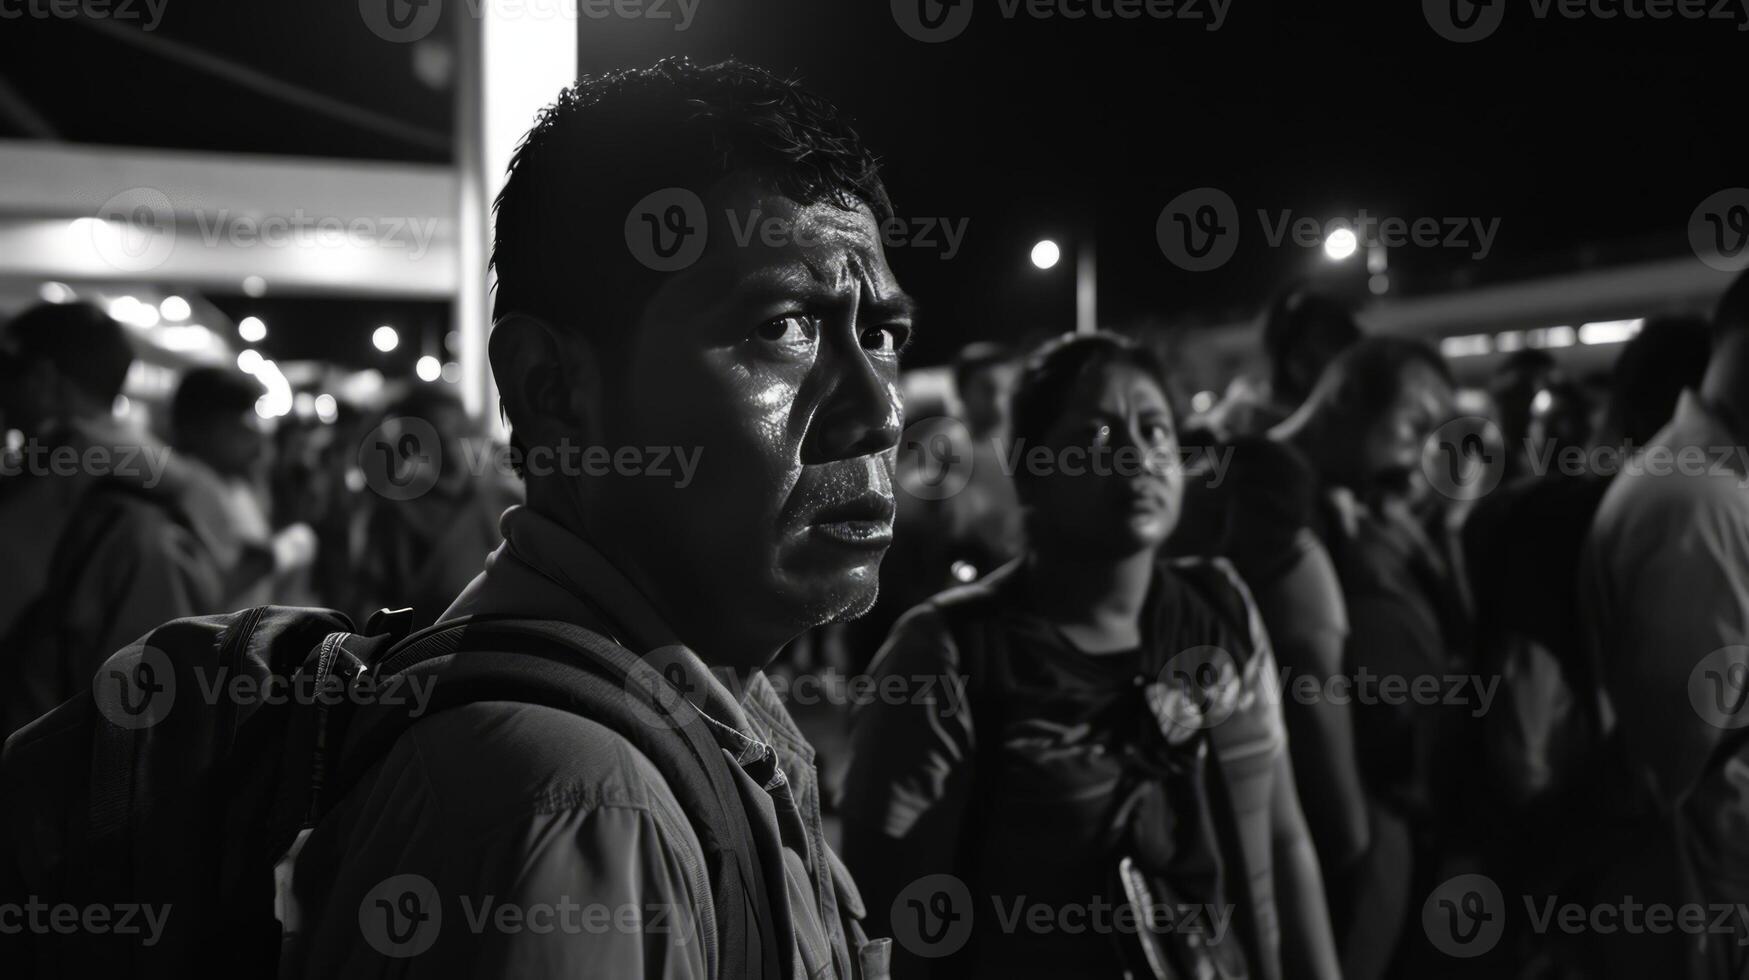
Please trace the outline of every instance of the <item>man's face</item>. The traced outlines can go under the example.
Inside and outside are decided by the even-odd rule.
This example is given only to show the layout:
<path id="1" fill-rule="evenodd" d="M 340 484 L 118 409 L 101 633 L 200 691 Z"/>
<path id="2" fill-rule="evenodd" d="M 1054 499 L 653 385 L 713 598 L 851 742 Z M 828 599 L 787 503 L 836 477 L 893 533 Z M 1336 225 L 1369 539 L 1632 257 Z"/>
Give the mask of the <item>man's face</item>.
<path id="1" fill-rule="evenodd" d="M 269 441 L 263 422 L 253 408 L 214 418 L 194 431 L 188 447 L 215 469 L 228 476 L 242 477 L 251 475 L 266 457 Z"/>
<path id="2" fill-rule="evenodd" d="M 714 643 L 731 657 L 769 656 L 782 642 L 815 625 L 864 613 L 876 598 L 878 566 L 891 540 L 896 447 L 902 423 L 897 354 L 911 331 L 911 306 L 886 262 L 875 219 L 865 206 L 849 212 L 828 203 L 803 205 L 744 175 L 733 175 L 707 197 L 708 245 L 698 263 L 670 277 L 646 306 L 624 375 L 604 385 L 613 400 L 602 413 L 606 440 L 618 447 L 637 447 L 648 461 L 665 450 L 695 459 L 689 483 L 670 456 L 667 473 L 594 481 L 595 498 L 584 503 L 592 537 L 617 539 L 610 552 L 633 572 L 683 638 L 707 654 Z M 782 229 L 774 244 L 755 233 L 742 245 L 725 212 L 744 227 L 750 215 Z"/>
<path id="3" fill-rule="evenodd" d="M 1019 366 L 1011 362 L 1002 362 L 989 365 L 967 376 L 965 390 L 959 393 L 965 408 L 967 423 L 975 433 L 982 434 L 1002 430 L 1008 423 L 1009 401 L 1018 379 Z"/>
<path id="4" fill-rule="evenodd" d="M 1416 496 L 1414 484 L 1423 478 L 1422 455 L 1433 432 L 1451 417 L 1454 395 L 1450 385 L 1430 367 L 1417 363 L 1407 366 L 1397 395 L 1380 416 L 1370 421 L 1364 432 L 1360 463 L 1363 486 L 1359 490 Z"/>

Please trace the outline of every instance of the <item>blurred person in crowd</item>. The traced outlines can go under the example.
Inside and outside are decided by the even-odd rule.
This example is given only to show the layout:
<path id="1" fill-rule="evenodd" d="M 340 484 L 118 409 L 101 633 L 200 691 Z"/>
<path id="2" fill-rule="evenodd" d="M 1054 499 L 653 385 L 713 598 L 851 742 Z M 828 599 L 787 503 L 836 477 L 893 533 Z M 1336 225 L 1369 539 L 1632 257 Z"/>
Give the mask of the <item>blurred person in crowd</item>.
<path id="1" fill-rule="evenodd" d="M 1540 393 L 1563 381 L 1564 377 L 1555 359 L 1546 350 L 1526 348 L 1509 354 L 1497 369 L 1489 385 L 1489 390 L 1507 448 L 1505 478 L 1510 480 L 1533 470 L 1527 442 L 1532 413 L 1532 403 Z"/>
<path id="2" fill-rule="evenodd" d="M 1603 745 L 1596 675 L 1585 644 L 1586 628 L 1579 597 L 1580 560 L 1588 530 L 1606 490 L 1626 459 L 1669 421 L 1682 390 L 1699 385 L 1706 368 L 1710 337 L 1704 320 L 1687 317 L 1651 318 L 1618 355 L 1602 413 L 1589 412 L 1583 391 L 1561 382 L 1533 397 L 1527 432 L 1536 470 L 1497 488 L 1478 502 L 1462 530 L 1467 572 L 1476 604 L 1476 670 L 1502 679 L 1497 707 L 1482 719 L 1484 782 L 1477 788 L 1487 804 L 1474 810 L 1478 822 L 1493 829 L 1489 872 L 1514 891 L 1573 891 L 1596 874 L 1599 853 L 1615 854 L 1619 820 L 1605 815 L 1623 809 L 1615 753 Z M 1596 965 L 1612 958 L 1596 943 L 1564 951 Z M 1603 427 L 1588 444 L 1581 434 L 1600 413 Z"/>
<path id="3" fill-rule="evenodd" d="M 1176 976 L 1333 977 L 1339 975 L 1317 865 L 1289 766 L 1270 643 L 1244 585 L 1223 561 L 1162 561 L 1156 551 L 1179 518 L 1182 481 L 1173 419 L 1160 365 L 1144 348 L 1114 335 L 1095 333 L 1051 342 L 1031 359 L 1014 397 L 1014 436 L 1034 450 L 1015 476 L 1027 522 L 1024 557 L 979 582 L 937 596 L 904 616 L 874 666 L 877 687 L 894 678 L 935 680 L 924 698 L 877 698 L 858 713 L 844 807 L 846 856 L 876 921 L 888 923 L 898 940 L 894 976 Z M 1019 902 L 1052 909 L 1138 908 L 1146 899 L 1233 911 L 1227 924 L 1195 919 L 1125 931 L 1091 914 L 1084 930 L 1034 930 L 987 913 Z M 962 917 L 972 923 L 963 949 L 937 947 L 942 929 Z M 955 899 L 927 887 L 939 875 L 954 875 L 969 892 Z M 1056 463 L 1037 466 L 1040 449 Z"/>
<path id="4" fill-rule="evenodd" d="M 586 78 L 561 94 L 519 146 L 496 208 L 496 316 L 489 354 L 524 471 L 528 503 L 502 516 L 503 542 L 441 618 L 513 616 L 586 628 L 629 657 L 654 658 L 704 716 L 686 729 L 722 747 L 699 762 L 698 782 L 725 764 L 731 825 L 707 825 L 670 778 L 626 734 L 573 712 L 508 702 L 478 703 L 421 717 L 312 831 L 297 860 L 294 887 L 303 922 L 291 956 L 296 975 L 571 977 L 883 976 L 885 944 L 863 940 L 860 897 L 824 839 L 811 752 L 762 670 L 785 643 L 809 628 L 863 613 L 875 600 L 879 564 L 892 534 L 894 455 L 900 431 L 897 354 L 909 337 L 912 305 L 887 266 L 879 228 L 892 212 L 874 159 L 836 108 L 792 82 L 736 61 L 707 66 L 674 59 Z M 445 928 L 418 960 L 381 958 L 360 934 L 360 903 L 375 885 L 398 874 L 425 874 L 448 894 L 492 895 L 505 904 L 672 911 L 663 928 L 497 932 Z M 687 188 L 714 213 L 764 214 L 794 231 L 778 239 L 709 234 L 694 262 L 677 269 L 628 249 L 624 228 L 648 195 L 664 188 Z M 596 448 L 619 460 L 604 473 L 578 470 L 575 454 Z M 732 902 L 746 931 L 724 936 L 709 925 Z M 744 878 L 718 877 L 717 868 L 740 857 L 758 858 Z M 465 649 L 452 658 L 458 671 L 477 655 Z"/>
<path id="5" fill-rule="evenodd" d="M 392 499 L 369 491 L 352 515 L 351 532 L 354 578 L 348 610 L 362 617 L 377 609 L 412 607 L 416 629 L 432 624 L 477 573 L 481 562 L 500 542 L 499 519 L 521 496 L 497 465 L 476 466 L 496 459 L 482 438 L 469 437 L 473 426 L 459 398 L 446 389 L 420 383 L 385 411 L 385 429 L 398 429 L 386 441 L 392 444 L 409 419 L 427 424 L 436 435 L 435 451 L 419 459 L 402 461 L 406 465 L 431 467 L 436 471 L 423 479 L 411 473 L 402 478 L 430 488 L 407 499 Z"/>
<path id="6" fill-rule="evenodd" d="M 1706 370 L 1711 352 L 1710 325 L 1704 316 L 1674 315 L 1648 318 L 1639 333 L 1626 343 L 1614 367 L 1610 381 L 1611 398 L 1607 401 L 1599 441 L 1603 444 L 1633 448 L 1643 446 L 1672 419 L 1683 391 L 1697 386 Z"/>
<path id="7" fill-rule="evenodd" d="M 952 365 L 958 419 L 964 427 L 931 424 L 928 414 L 915 412 L 899 457 L 899 493 L 894 545 L 882 566 L 881 599 L 874 610 L 851 627 L 853 670 L 862 670 L 901 614 L 947 586 L 975 579 L 1018 556 L 1021 541 L 1020 508 L 1009 474 L 1009 403 L 1019 368 L 1015 355 L 1006 345 L 978 341 L 960 350 Z"/>
<path id="8" fill-rule="evenodd" d="M 1683 903 L 1734 905 L 1749 898 L 1749 743 L 1744 742 L 1749 666 L 1749 410 L 1749 275 L 1743 275 L 1725 293 L 1714 317 L 1710 360 L 1698 384 L 1681 392 L 1672 418 L 1613 479 L 1591 525 L 1581 566 L 1581 615 L 1604 694 L 1604 722 L 1614 734 L 1629 780 L 1619 791 L 1643 799 L 1657 834 L 1640 855 L 1625 855 L 1616 882 L 1632 895 L 1676 895 Z M 1665 944 L 1641 936 L 1641 960 L 1618 958 L 1611 966 L 1699 978 L 1741 977 L 1749 967 L 1749 932 L 1741 918 L 1731 917 L 1727 934 L 1669 937 Z"/>
<path id="9" fill-rule="evenodd" d="M 1361 910 L 1381 911 L 1381 903 L 1431 871 L 1430 860 L 1442 850 L 1452 769 L 1448 756 L 1461 750 L 1461 740 L 1450 731 L 1469 717 L 1470 705 L 1445 710 L 1410 699 L 1378 697 L 1376 686 L 1392 678 L 1403 684 L 1464 673 L 1469 622 L 1462 587 L 1441 538 L 1430 533 L 1411 502 L 1430 496 L 1422 461 L 1430 436 L 1451 417 L 1455 389 L 1448 366 L 1431 346 L 1404 338 L 1366 338 L 1336 357 L 1298 411 L 1270 432 L 1270 438 L 1292 448 L 1312 486 L 1311 527 L 1328 552 L 1340 586 L 1348 630 L 1342 660 L 1344 681 L 1376 687 L 1371 697 L 1355 697 L 1350 708 L 1358 766 L 1368 799 L 1369 856 L 1354 868 L 1360 880 L 1348 897 L 1351 916 Z M 1399 935 L 1362 919 L 1348 921 L 1350 948 L 1373 971 Z M 1398 822 L 1408 825 L 1410 854 L 1386 853 L 1403 844 Z"/>
<path id="10" fill-rule="evenodd" d="M 223 571 L 211 548 L 223 535 L 202 516 L 212 502 L 210 489 L 175 466 L 168 448 L 117 419 L 113 409 L 135 355 L 123 328 L 94 305 L 77 304 L 33 306 L 10 322 L 1 341 L 11 378 L 0 390 L 8 426 L 16 426 L 26 441 L 0 478 L 0 539 L 6 549 L 0 599 L 0 735 L 9 734 L 89 684 L 92 673 L 110 654 L 167 619 L 216 610 L 225 590 Z"/>
<path id="11" fill-rule="evenodd" d="M 1020 370 L 1014 353 L 1001 344 L 984 342 L 967 345 L 956 357 L 953 366 L 955 387 L 971 442 L 969 482 L 959 493 L 948 499 L 951 524 L 949 532 L 956 551 L 955 560 L 968 563 L 980 575 L 1018 557 L 1022 540 L 1020 504 L 1005 464 L 1010 448 L 1010 401 Z"/>
<path id="12" fill-rule="evenodd" d="M 1226 438 L 1262 434 L 1298 409 L 1332 360 L 1359 340 L 1363 334 L 1345 303 L 1299 284 L 1281 290 L 1263 315 L 1262 346 L 1268 368 L 1267 384 L 1260 387 L 1233 386 L 1224 402 L 1209 413 L 1209 424 L 1218 434 Z"/>
<path id="13" fill-rule="evenodd" d="M 1449 568 L 1405 505 L 1420 474 L 1422 442 L 1449 413 L 1452 386 L 1444 364 L 1429 348 L 1411 341 L 1372 337 L 1340 353 L 1294 416 L 1265 434 L 1217 443 L 1190 474 L 1184 517 L 1168 546 L 1170 553 L 1226 557 L 1251 587 L 1284 669 L 1294 678 L 1317 680 L 1319 691 L 1371 674 L 1443 674 L 1448 654 Z M 1362 717 L 1349 697 L 1290 698 L 1284 708 L 1296 778 L 1324 870 L 1345 975 L 1354 978 L 1383 976 L 1397 950 L 1410 883 L 1410 810 L 1421 813 L 1425 767 L 1412 760 L 1427 749 L 1428 722 L 1404 715 Z M 1358 745 L 1356 724 L 1369 741 Z"/>
<path id="14" fill-rule="evenodd" d="M 173 396 L 170 413 L 172 443 L 196 478 L 210 482 L 216 491 L 196 498 L 213 506 L 202 518 L 203 524 L 223 531 L 214 537 L 215 556 L 227 573 L 227 591 L 221 605 L 227 609 L 282 602 L 308 591 L 303 579 L 315 556 L 315 535 L 308 525 L 300 522 L 275 530 L 265 478 L 271 459 L 271 438 L 255 406 L 267 390 L 257 378 L 225 367 L 199 367 L 187 371 Z"/>

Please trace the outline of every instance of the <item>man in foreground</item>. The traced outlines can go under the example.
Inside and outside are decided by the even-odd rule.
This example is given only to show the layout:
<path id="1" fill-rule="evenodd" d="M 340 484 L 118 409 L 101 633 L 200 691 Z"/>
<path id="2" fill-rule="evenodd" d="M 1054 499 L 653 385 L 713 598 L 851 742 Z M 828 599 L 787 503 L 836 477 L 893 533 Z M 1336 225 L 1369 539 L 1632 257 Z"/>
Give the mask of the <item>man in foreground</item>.
<path id="1" fill-rule="evenodd" d="M 816 625 L 861 614 L 875 600 L 878 566 L 891 538 L 893 465 L 901 421 L 896 358 L 910 331 L 910 307 L 883 255 L 877 224 L 891 212 L 872 157 L 831 106 L 762 70 L 732 63 L 703 67 L 675 60 L 586 80 L 561 95 L 520 147 L 497 205 L 497 315 L 490 356 L 527 481 L 527 505 L 505 512 L 503 543 L 443 618 L 509 616 L 582 625 L 659 665 L 706 716 L 748 794 L 755 837 L 779 843 L 783 882 L 754 903 L 790 926 L 763 955 L 780 976 L 884 976 L 885 943 L 860 940 L 861 899 L 823 840 L 812 754 L 761 671 L 787 640 Z M 414 724 L 310 837 L 295 866 L 304 976 L 698 977 L 736 974 L 715 955 L 732 937 L 714 936 L 703 907 L 744 897 L 706 894 L 699 840 L 673 789 L 627 738 L 578 713 L 489 701 L 437 713 Z M 613 471 L 592 476 L 584 450 L 608 447 Z M 681 452 L 698 461 L 689 481 L 661 462 Z M 735 236 L 751 219 L 777 233 Z M 688 264 L 694 234 L 705 243 Z"/>

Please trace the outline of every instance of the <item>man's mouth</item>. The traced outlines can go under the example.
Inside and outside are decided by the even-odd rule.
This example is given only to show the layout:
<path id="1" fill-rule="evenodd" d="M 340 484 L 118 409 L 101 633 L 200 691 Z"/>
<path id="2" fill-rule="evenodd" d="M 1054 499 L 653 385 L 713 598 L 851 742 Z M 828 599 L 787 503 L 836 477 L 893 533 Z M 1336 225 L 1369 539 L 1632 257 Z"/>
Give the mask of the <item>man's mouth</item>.
<path id="1" fill-rule="evenodd" d="M 825 541 L 851 548 L 878 549 L 891 544 L 895 505 L 890 496 L 871 491 L 854 498 L 822 507 L 812 516 L 807 529 L 810 534 Z"/>

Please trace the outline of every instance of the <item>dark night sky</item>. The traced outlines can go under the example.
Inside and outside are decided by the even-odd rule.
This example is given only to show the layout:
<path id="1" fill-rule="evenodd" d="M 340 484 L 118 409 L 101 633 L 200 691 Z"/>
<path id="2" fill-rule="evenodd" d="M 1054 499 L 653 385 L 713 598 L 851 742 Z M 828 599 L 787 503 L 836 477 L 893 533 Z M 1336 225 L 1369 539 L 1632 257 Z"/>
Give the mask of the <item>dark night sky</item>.
<path id="1" fill-rule="evenodd" d="M 901 33 L 886 0 L 700 0 L 691 28 L 675 32 L 672 21 L 587 21 L 580 52 L 585 70 L 646 63 L 669 53 L 713 60 L 730 54 L 797 74 L 847 108 L 887 163 L 888 183 L 900 215 L 967 220 L 965 246 L 951 262 L 926 249 L 901 250 L 892 260 L 927 312 L 918 360 L 937 360 L 963 339 L 1067 328 L 1074 312 L 1068 265 L 1042 275 L 1026 264 L 1026 249 L 1041 234 L 1069 243 L 1097 229 L 1104 322 L 1194 323 L 1232 320 L 1255 312 L 1274 285 L 1317 264 L 1311 252 L 1262 244 L 1256 209 L 1327 219 L 1363 208 L 1378 216 L 1499 218 L 1495 252 L 1479 264 L 1449 250 L 1395 249 L 1392 269 L 1401 295 L 1683 251 L 1687 218 L 1704 196 L 1745 180 L 1741 114 L 1734 109 L 1749 39 L 1733 22 L 1537 21 L 1518 3 L 1493 38 L 1461 46 L 1438 37 L 1415 2 L 1359 5 L 1233 1 L 1218 32 L 1201 22 L 1004 19 L 998 0 L 975 0 L 969 29 L 949 42 L 924 45 Z M 89 142 L 412 160 L 444 160 L 446 154 L 268 101 L 70 23 L 0 21 L 0 73 L 68 139 Z M 449 0 L 448 23 L 423 47 L 386 43 L 363 28 L 356 1 L 169 0 L 158 35 L 231 56 L 267 73 L 442 134 L 450 127 L 449 94 L 416 78 L 414 58 L 431 56 L 467 0 Z M 1246 223 L 1237 258 L 1213 273 L 1184 273 L 1166 262 L 1154 241 L 1155 217 L 1176 193 L 1206 184 L 1229 193 Z"/>

